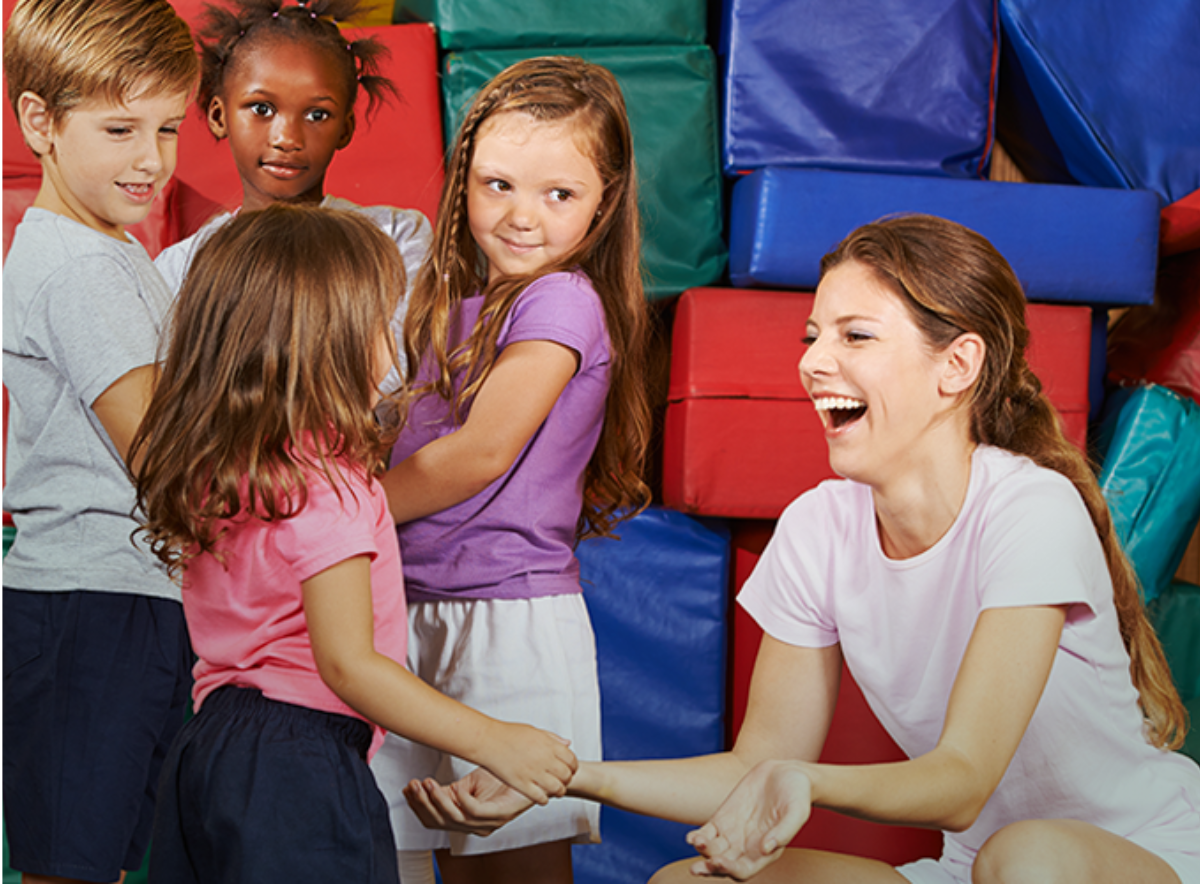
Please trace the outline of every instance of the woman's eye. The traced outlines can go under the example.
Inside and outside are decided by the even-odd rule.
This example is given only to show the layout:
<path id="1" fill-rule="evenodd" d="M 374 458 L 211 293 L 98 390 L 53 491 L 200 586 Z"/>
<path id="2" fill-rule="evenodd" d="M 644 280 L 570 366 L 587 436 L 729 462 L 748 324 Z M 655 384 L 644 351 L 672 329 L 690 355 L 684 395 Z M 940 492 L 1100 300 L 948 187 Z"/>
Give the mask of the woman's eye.
<path id="1" fill-rule="evenodd" d="M 808 333 L 801 338 L 800 343 L 804 346 L 810 346 L 815 342 L 816 338 L 816 334 Z"/>
<path id="2" fill-rule="evenodd" d="M 510 184 L 506 181 L 498 179 L 491 179 L 486 182 L 486 186 L 490 189 L 497 192 L 506 192 L 511 189 Z"/>
<path id="3" fill-rule="evenodd" d="M 851 342 L 856 343 L 871 340 L 872 336 L 864 332 L 852 331 L 846 332 L 846 338 Z"/>

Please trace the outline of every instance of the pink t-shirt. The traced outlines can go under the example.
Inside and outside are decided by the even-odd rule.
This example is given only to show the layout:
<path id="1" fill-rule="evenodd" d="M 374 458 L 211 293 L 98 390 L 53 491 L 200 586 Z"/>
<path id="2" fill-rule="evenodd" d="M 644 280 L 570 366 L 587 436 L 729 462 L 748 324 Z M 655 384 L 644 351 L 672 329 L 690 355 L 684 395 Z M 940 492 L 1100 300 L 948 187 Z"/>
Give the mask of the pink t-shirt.
<path id="1" fill-rule="evenodd" d="M 738 599 L 769 635 L 795 646 L 820 647 L 840 643 L 847 665 L 881 723 L 910 758 L 933 750 L 942 730 L 951 689 L 979 613 L 986 608 L 1038 605 L 1070 605 L 1055 662 L 1043 697 L 1006 774 L 974 825 L 964 833 L 946 833 L 946 855 L 970 864 L 983 841 L 1006 824 L 1031 817 L 1083 819 L 1149 847 L 1195 849 L 1200 843 L 1200 767 L 1184 756 L 1155 749 L 1145 741 L 1137 694 L 1129 676 L 1129 659 L 1118 630 L 1111 583 L 1100 544 L 1081 498 L 1066 478 L 1002 450 L 981 445 L 974 454 L 967 498 L 953 526 L 933 548 L 906 560 L 891 560 L 881 550 L 870 488 L 852 481 L 832 480 L 803 495 L 787 508 L 766 551 Z"/>
<path id="2" fill-rule="evenodd" d="M 194 706 L 198 710 L 209 693 L 225 684 L 260 689 L 266 698 L 362 719 L 324 684 L 316 668 L 302 602 L 301 582 L 349 558 L 362 555 L 370 557 L 375 650 L 403 664 L 406 658 L 407 618 L 399 549 L 384 495 L 377 482 L 342 464 L 344 480 L 336 490 L 321 471 L 307 471 L 307 504 L 297 516 L 273 522 L 242 518 L 226 523 L 227 533 L 217 542 L 225 564 L 206 554 L 189 563 L 183 580 L 183 604 L 193 646 L 199 660 L 195 666 Z"/>

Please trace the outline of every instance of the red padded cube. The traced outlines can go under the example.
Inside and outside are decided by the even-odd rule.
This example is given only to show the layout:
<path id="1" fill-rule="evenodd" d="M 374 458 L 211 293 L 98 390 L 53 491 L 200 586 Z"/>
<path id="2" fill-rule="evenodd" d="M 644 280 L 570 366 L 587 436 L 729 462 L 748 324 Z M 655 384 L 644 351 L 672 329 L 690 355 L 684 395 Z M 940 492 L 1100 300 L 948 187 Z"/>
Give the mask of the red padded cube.
<path id="1" fill-rule="evenodd" d="M 791 500 L 833 474 L 829 466 L 823 427 L 798 378 L 802 339 L 814 296 L 807 292 L 748 289 L 695 288 L 680 296 L 673 331 L 670 383 L 664 435 L 663 499 L 666 505 L 692 514 L 758 519 L 778 517 Z M 1027 304 L 1027 317 L 1031 330 L 1029 360 L 1062 418 L 1067 436 L 1082 448 L 1086 443 L 1091 315 L 1089 307 Z"/>

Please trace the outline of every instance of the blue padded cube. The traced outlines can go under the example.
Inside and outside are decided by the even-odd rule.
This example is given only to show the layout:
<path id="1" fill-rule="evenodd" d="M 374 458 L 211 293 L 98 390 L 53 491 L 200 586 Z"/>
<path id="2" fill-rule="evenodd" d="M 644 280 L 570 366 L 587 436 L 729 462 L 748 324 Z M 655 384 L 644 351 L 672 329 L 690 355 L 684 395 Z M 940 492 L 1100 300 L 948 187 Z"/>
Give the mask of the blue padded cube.
<path id="1" fill-rule="evenodd" d="M 682 757 L 717 752 L 724 749 L 726 653 L 726 627 L 730 558 L 730 532 L 724 522 L 698 519 L 656 506 L 617 527 L 620 539 L 591 539 L 577 548 L 585 597 L 596 635 L 601 698 L 604 757 L 608 760 Z M 601 818 L 602 844 L 573 847 L 575 879 L 580 884 L 621 884 L 646 880 L 661 866 L 695 854 L 683 839 L 690 826 L 636 815 L 604 807 Z"/>
<path id="2" fill-rule="evenodd" d="M 997 121 L 1001 142 L 1030 178 L 1041 181 L 1074 182 L 1092 186 L 1150 189 L 1169 204 L 1200 188 L 1200 36 L 1200 9 L 1194 0 L 1144 0 L 1135 4 L 1119 0 L 1000 0 L 1003 51 Z"/>
<path id="3" fill-rule="evenodd" d="M 974 181 L 791 168 L 767 168 L 746 176 L 734 186 L 730 227 L 730 276 L 737 287 L 813 288 L 819 280 L 819 260 L 856 227 L 894 213 L 917 212 L 945 217 L 983 234 L 1010 261 L 1030 300 L 1112 305 L 1152 304 L 1157 267 L 1159 200 L 1152 192 L 1004 182 Z"/>
<path id="4" fill-rule="evenodd" d="M 725 0 L 721 47 L 725 71 L 722 164 L 727 175 L 772 165 L 785 165 L 972 178 L 984 176 L 992 145 L 993 100 L 1000 45 L 994 0 L 763 0 Z"/>

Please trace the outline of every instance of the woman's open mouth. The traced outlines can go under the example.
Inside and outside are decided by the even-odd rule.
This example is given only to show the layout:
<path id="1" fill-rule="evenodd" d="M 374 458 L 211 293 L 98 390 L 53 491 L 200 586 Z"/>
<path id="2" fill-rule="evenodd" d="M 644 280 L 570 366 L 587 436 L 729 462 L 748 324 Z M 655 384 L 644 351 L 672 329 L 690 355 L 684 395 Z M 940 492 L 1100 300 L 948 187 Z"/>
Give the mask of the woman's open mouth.
<path id="1" fill-rule="evenodd" d="M 861 400 L 839 396 L 823 396 L 813 400 L 814 404 L 826 427 L 833 429 L 842 429 L 865 415 L 867 408 L 867 404 Z"/>

